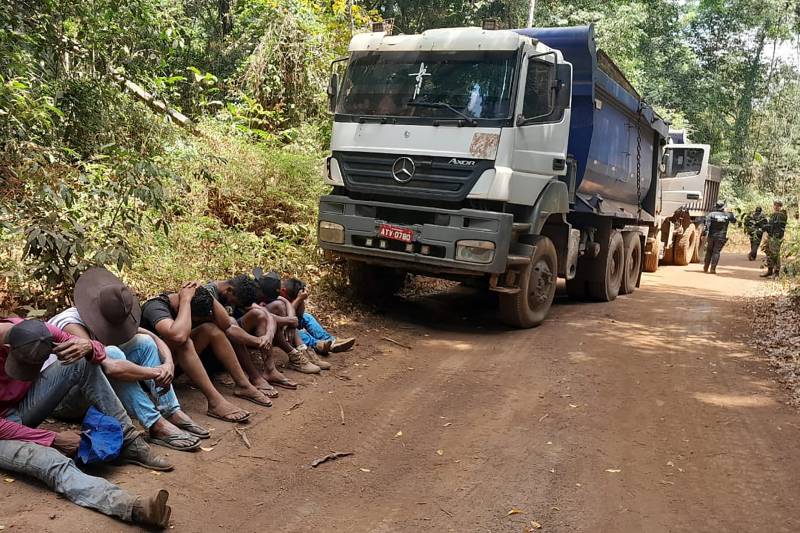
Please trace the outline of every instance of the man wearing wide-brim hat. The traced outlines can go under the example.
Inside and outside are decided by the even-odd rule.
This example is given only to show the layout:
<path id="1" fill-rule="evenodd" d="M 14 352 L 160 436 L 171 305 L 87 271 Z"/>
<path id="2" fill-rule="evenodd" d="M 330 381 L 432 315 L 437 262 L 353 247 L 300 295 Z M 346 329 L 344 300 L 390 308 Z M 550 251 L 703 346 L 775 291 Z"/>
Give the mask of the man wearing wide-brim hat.
<path id="1" fill-rule="evenodd" d="M 34 477 L 75 503 L 127 521 L 164 528 L 168 525 L 171 510 L 167 504 L 168 492 L 160 491 L 152 498 L 139 498 L 102 479 L 82 473 L 71 459 L 76 454 L 81 438 L 76 432 L 54 432 L 37 428 L 56 408 L 74 387 L 95 407 L 119 422 L 123 433 L 123 446 L 119 459 L 121 463 L 135 464 L 152 469 L 168 470 L 172 468 L 166 461 L 154 455 L 141 435 L 136 430 L 99 366 L 106 356 L 103 344 L 74 337 L 53 326 L 37 320 L 25 320 L 18 318 L 0 318 L 0 468 Z M 46 369 L 41 369 L 52 352 L 58 359 Z"/>
<path id="2" fill-rule="evenodd" d="M 129 414 L 138 419 L 148 431 L 150 442 L 181 451 L 197 450 L 200 438 L 209 438 L 209 432 L 194 422 L 182 411 L 172 386 L 175 369 L 170 348 L 154 335 L 139 327 L 141 309 L 137 298 L 123 282 L 105 268 L 92 268 L 83 274 L 76 284 L 74 296 L 75 305 L 52 318 L 48 322 L 75 336 L 97 340 L 106 345 L 107 359 L 100 364 Z"/>

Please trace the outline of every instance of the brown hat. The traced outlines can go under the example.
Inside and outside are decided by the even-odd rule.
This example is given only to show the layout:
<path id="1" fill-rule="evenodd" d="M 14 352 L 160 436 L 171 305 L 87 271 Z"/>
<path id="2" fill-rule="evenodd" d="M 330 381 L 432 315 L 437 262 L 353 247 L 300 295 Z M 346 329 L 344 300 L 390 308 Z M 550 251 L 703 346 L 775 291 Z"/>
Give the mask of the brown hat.
<path id="1" fill-rule="evenodd" d="M 34 381 L 39 374 L 44 363 L 48 359 L 53 347 L 53 339 L 46 325 L 38 320 L 23 320 L 12 327 L 8 334 L 7 339 L 10 349 L 4 368 L 7 376 L 19 381 Z"/>
<path id="2" fill-rule="evenodd" d="M 102 268 L 92 268 L 85 272 L 78 280 L 75 287 L 74 300 L 80 316 L 96 339 L 106 345 L 118 345 L 123 344 L 133 338 L 138 331 L 141 315 L 141 308 L 137 298 L 124 283 L 106 269 Z"/>

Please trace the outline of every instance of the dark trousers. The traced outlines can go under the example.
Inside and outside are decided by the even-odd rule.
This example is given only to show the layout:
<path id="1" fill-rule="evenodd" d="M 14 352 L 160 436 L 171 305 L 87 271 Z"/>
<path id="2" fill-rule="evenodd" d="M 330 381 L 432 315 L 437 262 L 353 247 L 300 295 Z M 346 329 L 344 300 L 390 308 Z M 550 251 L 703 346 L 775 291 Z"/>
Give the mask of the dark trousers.
<path id="1" fill-rule="evenodd" d="M 760 246 L 762 238 L 762 234 L 759 233 L 758 237 L 751 235 L 750 238 L 751 247 L 750 252 L 748 257 L 751 261 L 756 259 L 758 250 Z"/>
<path id="2" fill-rule="evenodd" d="M 709 236 L 707 240 L 707 245 L 704 263 L 704 270 L 708 270 L 710 265 L 710 269 L 715 269 L 719 261 L 721 252 L 728 239 L 724 237 L 717 237 Z"/>

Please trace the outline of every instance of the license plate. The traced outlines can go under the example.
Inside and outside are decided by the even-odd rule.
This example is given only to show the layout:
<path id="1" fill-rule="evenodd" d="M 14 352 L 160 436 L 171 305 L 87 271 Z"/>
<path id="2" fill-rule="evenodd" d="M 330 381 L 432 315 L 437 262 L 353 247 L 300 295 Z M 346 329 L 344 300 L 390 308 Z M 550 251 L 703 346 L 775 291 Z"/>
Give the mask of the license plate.
<path id="1" fill-rule="evenodd" d="M 383 238 L 409 243 L 413 242 L 414 233 L 412 229 L 386 224 L 381 224 L 379 230 L 379 236 Z"/>

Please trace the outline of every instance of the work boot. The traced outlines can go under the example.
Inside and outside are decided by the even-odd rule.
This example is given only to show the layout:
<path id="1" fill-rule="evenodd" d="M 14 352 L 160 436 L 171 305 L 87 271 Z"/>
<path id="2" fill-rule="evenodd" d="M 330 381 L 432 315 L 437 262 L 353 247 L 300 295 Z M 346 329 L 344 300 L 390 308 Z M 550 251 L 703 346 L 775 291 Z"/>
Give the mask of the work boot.
<path id="1" fill-rule="evenodd" d="M 164 529 L 168 527 L 171 514 L 171 508 L 167 503 L 170 494 L 167 491 L 162 489 L 154 497 L 146 498 L 140 497 L 136 498 L 132 508 L 131 521 L 135 524 L 150 527 L 155 527 L 160 529 Z"/>
<path id="2" fill-rule="evenodd" d="M 704 265 L 703 269 L 704 273 L 708 273 L 709 269 L 709 266 L 708 265 Z"/>
<path id="3" fill-rule="evenodd" d="M 772 268 L 768 268 L 767 272 L 760 275 L 760 277 L 765 278 L 766 278 L 770 277 L 774 275 L 773 269 Z"/>
<path id="4" fill-rule="evenodd" d="M 344 352 L 350 350 L 354 345 L 357 339 L 353 338 L 347 338 L 345 339 L 337 339 L 333 344 L 331 348 L 331 352 L 335 353 Z"/>
<path id="5" fill-rule="evenodd" d="M 158 471 L 170 471 L 174 469 L 174 466 L 162 457 L 156 455 L 147 443 L 141 434 L 123 448 L 117 461 L 120 464 L 132 464 Z"/>
<path id="6" fill-rule="evenodd" d="M 306 354 L 310 362 L 314 365 L 318 367 L 322 370 L 328 370 L 332 367 L 331 363 L 322 360 L 315 351 L 315 350 L 309 347 L 306 350 Z"/>
<path id="7" fill-rule="evenodd" d="M 326 355 L 330 352 L 333 345 L 333 340 L 328 339 L 323 341 L 317 341 L 315 345 L 315 351 L 320 354 Z"/>
<path id="8" fill-rule="evenodd" d="M 710 272 L 711 274 L 715 274 L 717 273 L 716 271 L 716 267 L 711 267 Z"/>
<path id="9" fill-rule="evenodd" d="M 320 367 L 310 362 L 305 349 L 301 350 L 296 348 L 288 354 L 289 360 L 287 368 L 306 374 L 316 374 L 320 373 L 321 369 Z"/>

